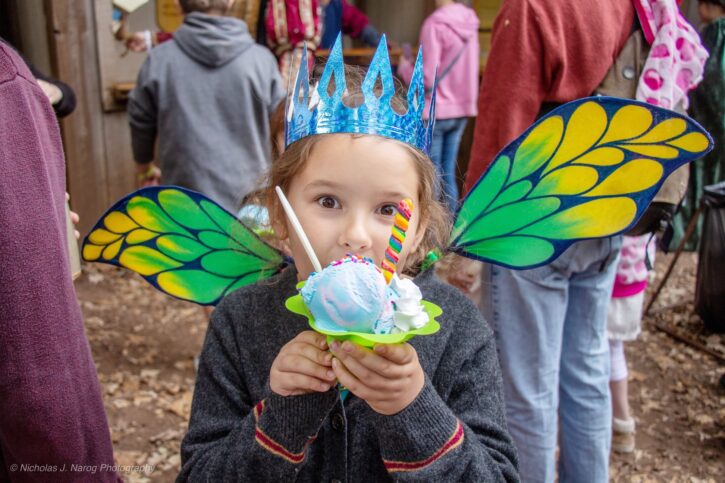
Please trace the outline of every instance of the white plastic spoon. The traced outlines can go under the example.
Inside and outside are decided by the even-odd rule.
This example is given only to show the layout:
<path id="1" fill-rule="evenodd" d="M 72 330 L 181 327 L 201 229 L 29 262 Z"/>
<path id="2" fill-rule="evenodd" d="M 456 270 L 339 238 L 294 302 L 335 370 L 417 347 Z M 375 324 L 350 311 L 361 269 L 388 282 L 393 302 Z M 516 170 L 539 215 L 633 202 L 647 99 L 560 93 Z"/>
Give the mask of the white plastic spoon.
<path id="1" fill-rule="evenodd" d="M 291 223 L 297 235 L 300 240 L 305 251 L 312 264 L 315 271 L 319 273 L 322 269 L 321 265 L 294 211 L 280 187 L 276 185 L 275 190 L 281 202 L 285 212 Z"/>

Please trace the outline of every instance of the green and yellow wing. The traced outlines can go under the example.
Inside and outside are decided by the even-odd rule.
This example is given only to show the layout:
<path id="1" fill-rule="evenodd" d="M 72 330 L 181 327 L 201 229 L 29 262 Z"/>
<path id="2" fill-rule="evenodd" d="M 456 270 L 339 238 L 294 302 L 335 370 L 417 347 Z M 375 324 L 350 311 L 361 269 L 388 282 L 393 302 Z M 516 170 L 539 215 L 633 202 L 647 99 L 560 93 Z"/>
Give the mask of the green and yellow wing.
<path id="1" fill-rule="evenodd" d="M 683 115 L 636 101 L 605 97 L 592 97 L 565 104 L 545 116 L 501 152 L 464 200 L 454 222 L 449 249 L 464 256 L 517 269 L 532 268 L 553 260 L 577 240 L 605 237 L 624 232 L 634 224 L 652 200 L 667 176 L 684 164 L 702 156 L 712 148 L 712 139 L 697 123 Z"/>
<path id="2" fill-rule="evenodd" d="M 255 233 L 218 205 L 201 194 L 178 187 L 149 187 L 135 192 L 116 203 L 97 223 L 82 243 L 83 260 L 106 263 L 123 267 L 138 273 L 159 290 L 178 298 L 204 305 L 215 305 L 225 295 L 238 288 L 268 277 L 279 271 L 284 259 L 281 253 L 261 240 Z"/>

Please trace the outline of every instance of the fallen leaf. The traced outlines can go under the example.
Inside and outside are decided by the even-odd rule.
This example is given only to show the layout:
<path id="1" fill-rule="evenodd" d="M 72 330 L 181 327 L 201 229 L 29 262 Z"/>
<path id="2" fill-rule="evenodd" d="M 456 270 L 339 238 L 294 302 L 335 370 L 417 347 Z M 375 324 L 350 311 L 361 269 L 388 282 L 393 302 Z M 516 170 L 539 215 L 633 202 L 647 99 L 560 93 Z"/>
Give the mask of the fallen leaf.
<path id="1" fill-rule="evenodd" d="M 179 416 L 183 417 L 188 419 L 189 414 L 191 405 L 192 398 L 192 394 L 188 392 L 182 395 L 181 397 L 176 399 L 169 405 L 168 410 Z"/>
<path id="2" fill-rule="evenodd" d="M 128 407 L 131 405 L 130 401 L 126 400 L 127 399 L 117 398 L 119 399 L 114 399 L 112 402 L 113 406 L 117 408 L 118 409 L 123 409 Z"/>

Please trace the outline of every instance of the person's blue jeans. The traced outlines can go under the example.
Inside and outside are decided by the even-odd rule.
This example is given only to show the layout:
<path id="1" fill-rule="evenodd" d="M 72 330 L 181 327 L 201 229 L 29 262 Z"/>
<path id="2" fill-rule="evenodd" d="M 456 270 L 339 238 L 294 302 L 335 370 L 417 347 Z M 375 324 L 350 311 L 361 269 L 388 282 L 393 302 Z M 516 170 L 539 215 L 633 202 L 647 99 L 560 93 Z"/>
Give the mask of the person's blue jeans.
<path id="1" fill-rule="evenodd" d="M 452 211 L 456 210 L 458 199 L 458 190 L 456 180 L 457 157 L 461 139 L 463 133 L 467 124 L 468 118 L 441 119 L 436 121 L 431 140 L 430 156 L 442 181 L 444 199 Z"/>
<path id="2" fill-rule="evenodd" d="M 519 271 L 486 265 L 483 274 L 481 309 L 495 331 L 504 384 L 509 430 L 518 448 L 520 473 L 524 482 L 553 482 L 555 477 L 555 455 L 558 428 L 560 449 L 558 473 L 560 482 L 607 482 L 611 432 L 611 408 L 609 388 L 609 356 L 606 329 L 606 316 L 614 278 L 621 237 L 584 241 L 573 244 L 560 258 L 549 264 L 535 269 Z"/>

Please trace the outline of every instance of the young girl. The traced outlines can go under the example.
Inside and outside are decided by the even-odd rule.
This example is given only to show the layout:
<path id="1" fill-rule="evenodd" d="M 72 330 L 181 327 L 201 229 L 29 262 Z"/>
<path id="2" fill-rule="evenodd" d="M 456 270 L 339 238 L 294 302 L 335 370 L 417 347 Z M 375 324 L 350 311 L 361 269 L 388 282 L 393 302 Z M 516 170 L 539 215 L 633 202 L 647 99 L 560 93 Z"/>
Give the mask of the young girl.
<path id="1" fill-rule="evenodd" d="M 327 344 L 324 336 L 310 330 L 305 319 L 286 310 L 284 301 L 297 293 L 296 284 L 306 279 L 313 269 L 301 245 L 271 192 L 266 199 L 275 232 L 290 248 L 295 262 L 277 276 L 233 292 L 217 306 L 210 323 L 201 356 L 188 434 L 182 443 L 182 469 L 178 481 L 382 481 L 391 479 L 425 481 L 470 481 L 517 480 L 516 453 L 507 431 L 496 352 L 491 331 L 472 304 L 455 289 L 439 281 L 430 270 L 417 273 L 426 253 L 445 242 L 449 229 L 444 208 L 434 200 L 435 168 L 418 147 L 389 137 L 339 132 L 304 137 L 292 143 L 274 164 L 269 177 L 269 187 L 280 186 L 286 194 L 323 266 L 350 253 L 371 258 L 379 265 L 386 248 L 398 201 L 409 197 L 415 206 L 398 266 L 401 274 L 413 276 L 425 299 L 442 306 L 441 331 L 431 336 L 414 338 L 409 343 L 375 346 L 373 351 L 348 342 Z M 344 398 L 337 383 L 350 390 Z"/>
<path id="2" fill-rule="evenodd" d="M 202 195 L 173 187 L 146 188 L 122 198 L 104 215 L 84 241 L 83 259 L 119 265 L 137 272 L 157 288 L 180 299 L 217 306 L 209 326 L 201 358 L 188 435 L 182 444 L 182 480 L 399 480 L 460 481 L 517 480 L 516 457 L 504 418 L 500 376 L 491 331 L 468 300 L 421 265 L 431 249 L 447 244 L 447 251 L 523 270 L 551 263 L 577 240 L 610 236 L 631 228 L 670 172 L 710 150 L 711 140 L 701 128 L 679 114 L 632 101 L 602 97 L 580 99 L 553 110 L 503 150 L 463 201 L 449 236 L 445 210 L 433 200 L 435 172 L 428 156 L 435 109 L 423 123 L 424 91 L 420 51 L 407 99 L 396 93 L 385 42 L 381 42 L 363 82 L 356 86 L 346 79 L 339 37 L 315 89 L 310 89 L 305 58 L 286 112 L 285 151 L 272 167 L 266 202 L 274 232 L 296 261 L 283 269 L 284 259 L 230 214 Z M 331 342 L 307 328 L 306 318 L 291 314 L 284 305 L 313 270 L 306 251 L 271 192 L 274 185 L 285 191 L 323 266 L 350 254 L 366 257 L 381 265 L 384 253 L 394 261 L 400 244 L 389 240 L 392 224 L 401 232 L 395 206 L 408 197 L 415 206 L 395 271 L 414 278 L 424 297 L 442 308 L 439 332 L 404 343 L 363 348 L 348 342 Z M 638 158 L 644 148 L 653 161 Z"/>

